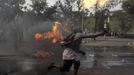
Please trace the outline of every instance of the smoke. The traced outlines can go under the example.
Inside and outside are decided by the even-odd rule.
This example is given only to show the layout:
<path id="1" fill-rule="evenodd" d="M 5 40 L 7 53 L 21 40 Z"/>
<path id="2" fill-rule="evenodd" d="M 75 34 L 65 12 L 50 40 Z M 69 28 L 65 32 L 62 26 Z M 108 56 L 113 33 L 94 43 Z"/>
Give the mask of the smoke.
<path id="1" fill-rule="evenodd" d="M 12 55 L 12 54 L 17 55 L 28 58 L 31 57 L 32 57 L 33 60 L 32 53 L 38 50 L 51 50 L 54 54 L 55 55 L 45 59 L 44 58 L 39 61 L 43 61 L 45 67 L 46 66 L 52 62 L 57 62 L 58 64 L 61 60 L 62 52 L 62 48 L 58 45 L 53 44 L 49 41 L 47 40 L 37 41 L 34 39 L 34 35 L 36 32 L 43 33 L 50 31 L 52 26 L 52 21 L 48 21 L 40 20 L 39 17 L 33 16 L 30 12 L 28 13 L 24 13 L 20 15 L 18 14 L 20 14 L 16 8 L 16 11 L 11 9 L 9 4 L 9 6 L 6 6 L 0 7 L 0 13 L 3 13 L 0 16 L 0 23 L 2 34 L 3 39 L 0 38 L 3 42 L 0 41 L 0 49 L 1 54 Z M 21 68 L 24 69 L 28 70 L 32 68 L 31 62 L 33 62 L 33 61 L 26 63 L 24 62 L 29 60 L 24 60 L 20 59 L 18 60 L 22 62 L 21 63 L 17 63 L 19 64 L 23 67 Z M 28 6 L 28 10 L 29 9 L 31 4 L 27 3 L 26 3 L 22 6 Z M 15 61 L 16 62 L 19 62 L 13 58 L 11 59 Z M 13 66 L 18 65 L 15 63 L 14 63 Z M 1 0 L 3 1 L 3 6 L 5 0 Z M 5 1 L 9 2 L 7 0 Z M 41 64 L 40 68 L 42 66 Z M 19 58 L 21 57 L 16 57 Z M 39 63 L 41 62 L 36 62 Z M 29 65 L 31 66 L 26 66 Z"/>

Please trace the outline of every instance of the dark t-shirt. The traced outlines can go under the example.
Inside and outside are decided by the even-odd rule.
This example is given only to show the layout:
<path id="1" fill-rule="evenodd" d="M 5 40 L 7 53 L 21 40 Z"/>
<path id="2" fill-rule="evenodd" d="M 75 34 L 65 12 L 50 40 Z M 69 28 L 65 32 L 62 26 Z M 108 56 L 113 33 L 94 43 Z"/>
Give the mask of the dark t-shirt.
<path id="1" fill-rule="evenodd" d="M 85 36 L 81 33 L 78 33 L 74 34 L 68 35 L 70 36 L 65 39 L 66 44 L 65 44 L 62 46 L 70 48 L 74 50 L 79 50 L 80 49 L 80 45 L 82 42 L 82 37 Z"/>

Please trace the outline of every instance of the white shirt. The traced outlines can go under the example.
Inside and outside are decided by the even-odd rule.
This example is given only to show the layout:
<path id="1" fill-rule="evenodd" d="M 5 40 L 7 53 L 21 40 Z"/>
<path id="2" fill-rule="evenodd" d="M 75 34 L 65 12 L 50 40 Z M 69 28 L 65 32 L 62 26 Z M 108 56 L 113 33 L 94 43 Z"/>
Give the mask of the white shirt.
<path id="1" fill-rule="evenodd" d="M 79 53 L 76 52 L 70 48 L 65 48 L 64 52 L 63 53 L 63 60 L 71 60 L 75 59 L 76 60 L 80 60 L 80 56 Z M 84 35 L 81 33 L 77 33 L 76 32 L 75 37 L 74 39 L 78 39 Z"/>
<path id="2" fill-rule="evenodd" d="M 77 53 L 73 50 L 69 48 L 66 48 L 63 53 L 63 60 L 74 60 L 72 59 L 79 60 L 80 58 L 78 53 Z"/>

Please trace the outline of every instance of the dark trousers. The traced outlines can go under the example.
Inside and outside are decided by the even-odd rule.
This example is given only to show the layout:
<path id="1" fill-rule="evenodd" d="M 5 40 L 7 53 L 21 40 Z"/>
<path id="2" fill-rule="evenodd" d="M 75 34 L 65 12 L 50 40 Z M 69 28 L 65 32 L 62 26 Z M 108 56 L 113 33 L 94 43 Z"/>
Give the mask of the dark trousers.
<path id="1" fill-rule="evenodd" d="M 64 64 L 63 65 L 60 69 L 61 72 L 68 72 L 70 69 L 73 64 L 74 66 L 74 70 L 78 71 L 80 66 L 80 61 L 72 60 L 64 60 Z"/>

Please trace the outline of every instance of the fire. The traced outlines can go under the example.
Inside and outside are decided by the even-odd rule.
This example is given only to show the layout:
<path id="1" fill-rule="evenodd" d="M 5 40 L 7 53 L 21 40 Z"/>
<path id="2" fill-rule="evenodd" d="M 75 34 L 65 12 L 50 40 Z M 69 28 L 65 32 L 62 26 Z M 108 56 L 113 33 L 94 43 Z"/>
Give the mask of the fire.
<path id="1" fill-rule="evenodd" d="M 43 39 L 43 35 L 39 33 L 36 33 L 35 36 L 36 40 L 40 40 Z"/>
<path id="2" fill-rule="evenodd" d="M 80 5 L 81 5 L 82 8 L 89 8 L 93 6 L 98 3 L 99 6 L 103 6 L 108 0 L 83 0 Z"/>
<path id="3" fill-rule="evenodd" d="M 42 34 L 36 33 L 35 36 L 36 40 L 40 40 L 45 39 L 51 40 L 53 43 L 57 43 L 63 40 L 64 38 L 62 34 L 60 32 L 60 24 L 61 26 L 60 22 L 56 21 L 55 21 L 52 26 L 52 30 L 49 32 Z"/>

